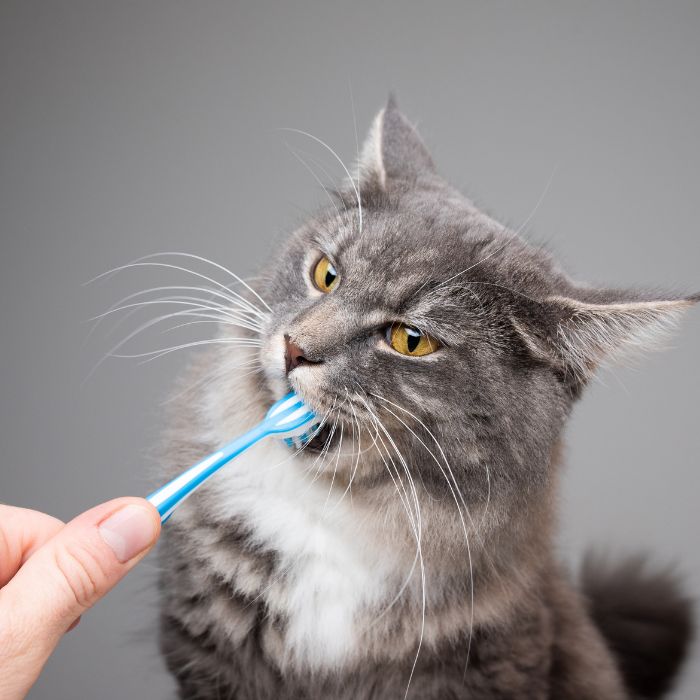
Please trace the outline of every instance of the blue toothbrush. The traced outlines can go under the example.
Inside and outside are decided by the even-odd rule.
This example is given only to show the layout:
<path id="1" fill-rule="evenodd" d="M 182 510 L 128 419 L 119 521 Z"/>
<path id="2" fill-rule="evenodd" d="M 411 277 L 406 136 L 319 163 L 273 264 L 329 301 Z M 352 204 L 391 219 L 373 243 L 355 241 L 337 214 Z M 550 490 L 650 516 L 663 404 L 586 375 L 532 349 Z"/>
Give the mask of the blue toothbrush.
<path id="1" fill-rule="evenodd" d="M 265 417 L 259 424 L 235 440 L 191 467 L 174 479 L 146 497 L 158 510 L 161 516 L 161 522 L 165 522 L 177 506 L 220 468 L 247 449 L 265 437 L 272 435 L 282 438 L 291 446 L 302 447 L 319 427 L 314 412 L 307 408 L 299 397 L 293 392 L 271 406 Z"/>

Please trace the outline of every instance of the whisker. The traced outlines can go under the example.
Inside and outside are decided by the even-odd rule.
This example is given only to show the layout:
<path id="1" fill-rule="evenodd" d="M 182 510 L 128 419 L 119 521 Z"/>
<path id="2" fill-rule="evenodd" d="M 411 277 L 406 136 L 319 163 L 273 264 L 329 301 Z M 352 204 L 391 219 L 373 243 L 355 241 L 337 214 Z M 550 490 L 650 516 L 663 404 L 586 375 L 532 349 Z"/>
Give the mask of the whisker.
<path id="1" fill-rule="evenodd" d="M 424 638 L 426 609 L 426 593 L 425 589 L 426 579 L 425 568 L 422 551 L 422 521 L 418 496 L 416 488 L 405 460 L 398 449 L 389 432 L 378 417 L 372 410 L 367 402 L 358 395 L 365 405 L 366 409 L 382 430 L 393 447 L 403 467 L 410 484 L 416 509 L 416 525 L 415 532 L 417 544 L 418 559 L 420 564 L 421 578 L 421 628 L 418 646 L 416 652 L 409 677 L 404 697 L 407 698 L 411 682 L 416 669 Z M 413 565 L 411 572 L 415 569 Z"/>
<path id="2" fill-rule="evenodd" d="M 419 552 L 417 548 L 414 559 L 408 573 L 398 591 L 394 597 L 374 619 L 370 626 L 374 626 L 398 601 L 409 584 L 419 560 Z M 375 433 L 372 445 L 368 449 L 375 447 L 391 476 L 391 473 L 377 444 L 379 429 L 375 425 Z M 410 519 L 411 516 L 405 505 L 404 506 Z M 361 399 L 360 395 L 356 394 L 357 398 Z M 354 408 L 351 403 L 351 407 L 354 413 Z M 396 483 L 394 479 L 395 487 Z M 358 423 L 359 426 L 359 418 Z"/>
<path id="3" fill-rule="evenodd" d="M 354 408 L 350 402 L 350 406 L 353 414 L 353 421 L 352 425 L 353 429 L 353 446 L 355 443 L 355 427 L 357 424 L 357 451 L 355 461 L 347 487 L 334 507 L 338 507 L 348 493 L 350 493 L 350 499 L 352 503 L 352 496 L 351 487 L 359 465 L 360 457 L 362 453 L 361 448 L 361 427 Z M 347 388 L 345 388 L 346 394 L 346 400 L 347 398 Z"/>
<path id="4" fill-rule="evenodd" d="M 326 439 L 319 455 L 321 462 L 319 466 L 317 467 L 316 472 L 311 482 L 312 485 L 320 476 L 326 465 L 325 457 L 328 453 L 331 444 L 336 431 L 339 419 L 339 411 L 337 411 L 335 419 L 328 436 Z M 315 465 L 319 458 L 313 461 Z M 334 407 L 335 405 L 335 399 L 334 401 Z"/>
<path id="5" fill-rule="evenodd" d="M 177 324 L 164 329 L 159 333 L 163 334 L 170 333 L 185 327 L 202 324 L 215 324 L 220 327 L 223 326 L 231 326 L 237 328 L 247 328 L 247 326 L 234 322 L 223 319 L 215 315 L 205 318 L 206 315 L 196 314 L 203 317 L 198 320 L 190 321 Z"/>
<path id="6" fill-rule="evenodd" d="M 262 474 L 285 464 L 295 457 L 302 453 L 306 449 L 308 442 L 300 447 L 295 449 L 288 457 L 270 466 L 266 467 L 261 470 Z M 318 426 L 313 430 L 309 437 L 309 441 L 318 435 L 324 426 L 331 411 L 330 409 L 319 422 Z"/>
<path id="7" fill-rule="evenodd" d="M 325 193 L 335 210 L 338 217 L 340 218 L 341 214 L 335 200 L 331 195 L 327 188 L 323 183 L 316 173 L 309 165 L 299 152 L 287 144 L 285 144 L 291 153 L 307 170 L 321 187 Z M 311 160 L 313 160 L 310 156 L 306 156 Z"/>
<path id="8" fill-rule="evenodd" d="M 163 315 L 145 322 L 130 333 L 122 340 L 111 348 L 107 353 L 103 355 L 100 359 L 92 368 L 83 381 L 84 385 L 97 370 L 109 357 L 114 356 L 117 350 L 118 350 L 139 334 L 163 321 L 174 317 L 192 315 L 192 309 L 188 309 Z"/>
<path id="9" fill-rule="evenodd" d="M 377 439 L 385 449 L 387 454 L 387 458 L 385 458 L 377 442 L 377 451 L 388 472 L 407 515 L 408 520 L 415 538 L 418 540 L 419 536 L 419 529 L 411 507 L 408 501 L 408 495 L 397 468 L 392 459 L 389 451 L 379 433 L 379 420 L 360 395 L 356 393 L 357 398 L 364 403 L 377 432 Z M 396 472 L 396 476 L 386 460 L 388 458 Z M 398 486 L 401 485 L 401 490 Z"/>
<path id="10" fill-rule="evenodd" d="M 362 220 L 361 191 L 360 162 L 360 151 L 356 116 L 353 92 L 351 84 L 349 80 L 349 89 L 350 93 L 351 109 L 353 120 L 353 124 L 356 148 L 357 166 L 357 196 L 360 215 L 359 232 L 361 236 L 362 233 Z"/>
<path id="11" fill-rule="evenodd" d="M 220 282 L 200 273 L 181 266 L 159 262 L 132 262 L 112 269 L 90 280 L 86 284 L 90 284 L 108 275 L 128 269 L 139 268 L 143 267 L 169 269 L 176 270 L 190 274 L 200 278 L 220 288 L 229 292 L 237 300 L 247 308 L 250 312 L 263 319 L 267 318 L 264 313 L 249 301 L 239 294 L 231 290 Z"/>
<path id="12" fill-rule="evenodd" d="M 332 492 L 337 472 L 340 456 L 341 447 L 342 447 L 344 427 L 342 423 L 340 425 L 340 432 L 338 448 L 336 454 L 335 462 L 334 466 L 333 473 L 329 487 L 327 496 L 324 504 L 322 517 L 325 517 L 326 508 Z"/>
<path id="13" fill-rule="evenodd" d="M 242 319 L 261 330 L 262 326 L 252 315 L 250 311 L 234 298 L 217 290 L 203 287 L 168 285 L 142 290 L 128 295 L 112 305 L 106 312 L 88 319 L 93 324 L 86 336 L 84 342 L 87 343 L 105 318 L 113 313 L 126 310 L 122 305 L 131 300 L 152 293 L 164 291 L 196 291 L 211 295 L 217 296 L 229 303 L 225 305 L 210 299 L 201 299 L 196 297 L 181 295 L 173 295 L 161 297 L 157 300 L 163 301 L 168 299 L 200 302 L 206 305 L 216 305 L 233 318 L 240 318 L 236 314 L 244 314 Z M 112 327 L 108 335 L 112 334 L 136 312 L 140 309 L 135 305 L 132 309 L 128 310 Z"/>
<path id="14" fill-rule="evenodd" d="M 469 662 L 473 632 L 474 610 L 474 584 L 472 555 L 469 537 L 462 510 L 457 499 L 458 494 L 473 529 L 477 530 L 468 507 L 458 485 L 445 454 L 439 442 L 425 424 L 414 414 L 400 406 L 377 394 L 372 394 L 376 397 L 413 417 L 431 437 L 440 451 L 451 480 L 446 475 L 440 463 L 421 438 L 398 416 L 389 409 L 385 409 L 396 417 L 420 442 L 436 463 L 447 483 L 458 510 L 465 538 L 468 558 L 470 577 L 470 628 L 465 667 L 465 672 Z"/>
<path id="15" fill-rule="evenodd" d="M 134 264 L 160 257 L 172 256 L 177 257 L 184 257 L 206 263 L 224 272 L 246 288 L 271 312 L 272 310 L 258 292 L 243 279 L 224 266 L 205 257 L 190 253 L 175 251 L 164 251 L 143 256 L 131 262 Z M 116 268 L 97 276 L 85 283 L 87 285 L 93 283 L 99 279 L 117 272 L 123 268 Z M 230 291 L 228 287 L 217 282 L 216 284 Z M 193 271 L 184 268 L 185 271 L 202 276 Z"/>
<path id="16" fill-rule="evenodd" d="M 322 161 L 316 158 L 305 149 L 295 149 L 300 153 L 304 155 L 315 167 L 319 169 L 329 182 L 334 182 L 334 177 L 325 166 Z M 332 199 L 339 199 L 343 206 L 345 212 L 348 213 L 348 208 L 344 198 L 339 198 L 337 195 L 337 191 L 334 187 L 334 190 L 330 192 L 326 191 Z"/>
<path id="17" fill-rule="evenodd" d="M 397 466 L 394 461 L 390 451 L 383 439 L 379 433 L 380 427 L 378 423 L 378 419 L 374 415 L 373 420 L 377 429 L 377 441 L 378 453 L 390 476 L 401 501 L 407 516 L 411 530 L 418 544 L 420 537 L 420 526 L 416 515 L 410 502 L 407 490 Z M 379 448 L 379 444 L 383 448 L 384 452 Z"/>
<path id="18" fill-rule="evenodd" d="M 418 538 L 419 558 L 421 574 L 422 593 L 421 598 L 422 603 L 421 612 L 421 631 L 418 645 L 409 677 L 404 697 L 407 698 L 411 682 L 415 671 L 422 647 L 425 629 L 426 605 L 426 595 L 425 586 L 426 580 L 425 569 L 422 551 L 422 520 L 418 495 L 413 478 L 411 476 L 410 471 L 406 462 L 386 427 L 382 423 L 375 414 L 379 426 L 385 434 L 393 448 L 403 468 L 410 485 L 415 505 L 418 525 Z M 371 411 L 368 405 L 368 410 Z"/>
<path id="19" fill-rule="evenodd" d="M 125 305 L 111 310 L 94 318 L 98 320 L 105 318 L 110 314 L 131 309 L 135 311 L 145 307 L 164 305 L 186 306 L 193 310 L 210 311 L 219 314 L 219 317 L 222 321 L 227 319 L 236 325 L 246 328 L 256 333 L 260 333 L 261 327 L 247 318 L 238 316 L 234 313 L 230 313 L 226 307 L 218 305 L 214 306 L 202 303 L 195 297 L 172 297 L 153 300 L 148 300 Z M 117 326 L 121 324 L 114 324 Z"/>
<path id="20" fill-rule="evenodd" d="M 340 164 L 347 176 L 356 196 L 358 204 L 359 224 L 359 233 L 362 234 L 363 222 L 363 216 L 362 205 L 359 192 L 349 171 L 342 160 L 334 150 L 329 145 L 319 138 L 303 130 L 287 127 L 283 127 L 279 130 L 295 133 L 306 136 L 319 144 L 328 150 Z"/>
<path id="21" fill-rule="evenodd" d="M 107 311 L 88 319 L 90 321 L 98 320 L 116 312 L 120 306 L 129 301 L 138 297 L 157 292 L 168 291 L 185 291 L 189 292 L 194 291 L 201 292 L 205 294 L 223 299 L 226 304 L 210 299 L 205 299 L 197 297 L 185 297 L 199 300 L 203 303 L 217 304 L 223 308 L 229 309 L 252 316 L 256 315 L 251 311 L 247 305 L 243 305 L 239 300 L 218 290 L 205 287 L 182 285 L 166 285 L 138 291 L 128 295 L 112 305 Z M 165 295 L 162 299 L 182 297 L 184 295 Z"/>
<path id="22" fill-rule="evenodd" d="M 295 564 L 294 562 L 278 572 L 276 576 L 253 598 L 243 607 L 248 608 L 258 600 L 291 571 Z M 266 469 L 267 470 L 279 467 L 286 463 L 305 450 L 309 442 L 304 445 L 295 451 L 290 456 Z M 329 416 L 335 407 L 336 399 L 333 405 L 324 416 L 314 434 L 313 437 L 318 433 L 326 422 Z M 307 493 L 311 485 L 305 491 L 300 497 L 302 501 L 305 493 Z M 311 466 L 319 459 L 319 455 Z M 324 445 L 328 443 L 328 439 Z M 307 473 L 310 471 L 307 469 Z"/>
<path id="23" fill-rule="evenodd" d="M 542 302 L 514 289 L 507 286 L 489 282 L 474 280 L 469 280 L 460 285 L 451 285 L 447 289 L 455 288 L 456 289 L 464 289 L 468 291 L 470 286 L 475 285 L 491 286 L 503 289 L 513 294 L 514 295 L 522 297 L 536 304 L 541 304 Z"/>
<path id="24" fill-rule="evenodd" d="M 250 339 L 230 338 L 225 339 L 212 339 L 196 341 L 174 346 L 164 349 L 131 354 L 123 353 L 112 353 L 110 356 L 123 359 L 136 359 L 144 357 L 148 358 L 143 362 L 149 362 L 163 356 L 179 350 L 205 345 L 215 344 L 228 345 L 234 345 L 238 347 L 258 347 L 259 345 Z"/>
<path id="25" fill-rule="evenodd" d="M 534 207 L 523 223 L 508 237 L 504 244 L 477 262 L 471 265 L 465 269 L 443 281 L 439 286 L 443 285 L 480 265 L 507 247 L 522 231 L 528 224 L 535 215 L 546 195 L 551 185 L 556 169 L 554 168 L 547 182 L 543 191 Z M 502 233 L 506 231 L 506 227 L 504 224 L 501 229 Z"/>

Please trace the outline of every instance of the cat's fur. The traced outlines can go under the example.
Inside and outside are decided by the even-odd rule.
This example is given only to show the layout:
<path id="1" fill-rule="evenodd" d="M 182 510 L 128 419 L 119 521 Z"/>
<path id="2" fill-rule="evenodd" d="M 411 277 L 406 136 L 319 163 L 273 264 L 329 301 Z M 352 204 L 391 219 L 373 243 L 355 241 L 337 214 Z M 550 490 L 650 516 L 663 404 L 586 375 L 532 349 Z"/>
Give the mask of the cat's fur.
<path id="1" fill-rule="evenodd" d="M 334 428 L 327 453 L 295 451 L 272 439 L 250 450 L 181 506 L 165 529 L 162 551 L 162 648 L 184 698 L 319 699 L 420 698 L 616 699 L 660 696 L 670 684 L 691 636 L 689 606 L 670 577 L 648 576 L 630 564 L 601 579 L 587 568 L 585 588 L 577 588 L 553 556 L 561 434 L 573 404 L 600 363 L 630 350 L 644 349 L 697 298 L 659 298 L 643 293 L 596 289 L 573 283 L 550 257 L 491 219 L 439 177 L 418 134 L 391 101 L 377 117 L 362 153 L 356 179 L 338 193 L 338 206 L 322 211 L 300 228 L 265 271 L 258 291 L 270 307 L 247 316 L 262 323 L 260 334 L 223 324 L 219 338 L 229 341 L 197 356 L 183 379 L 168 435 L 166 476 L 173 475 L 260 420 L 271 403 L 292 388 Z M 419 328 L 444 344 L 437 352 L 418 358 L 401 356 L 386 344 L 385 327 L 399 320 Z M 314 289 L 309 272 L 321 253 L 335 262 L 341 281 L 329 295 Z M 283 334 L 289 334 L 310 361 L 285 374 Z M 260 339 L 260 346 L 236 346 L 234 336 Z M 262 364 L 252 373 L 235 366 L 252 358 Z"/>

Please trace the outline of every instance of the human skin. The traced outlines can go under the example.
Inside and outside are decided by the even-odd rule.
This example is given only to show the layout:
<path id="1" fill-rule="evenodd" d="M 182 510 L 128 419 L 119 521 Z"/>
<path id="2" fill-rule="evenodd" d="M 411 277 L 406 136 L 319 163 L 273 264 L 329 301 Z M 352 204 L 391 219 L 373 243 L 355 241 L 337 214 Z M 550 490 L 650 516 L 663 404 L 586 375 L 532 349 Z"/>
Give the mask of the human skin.
<path id="1" fill-rule="evenodd" d="M 67 523 L 41 512 L 0 504 L 0 696 L 5 700 L 19 700 L 25 697 L 64 634 L 76 626 L 81 616 L 119 582 L 152 548 L 160 533 L 160 519 L 156 509 L 143 499 L 126 497 L 113 500 L 90 509 Z"/>

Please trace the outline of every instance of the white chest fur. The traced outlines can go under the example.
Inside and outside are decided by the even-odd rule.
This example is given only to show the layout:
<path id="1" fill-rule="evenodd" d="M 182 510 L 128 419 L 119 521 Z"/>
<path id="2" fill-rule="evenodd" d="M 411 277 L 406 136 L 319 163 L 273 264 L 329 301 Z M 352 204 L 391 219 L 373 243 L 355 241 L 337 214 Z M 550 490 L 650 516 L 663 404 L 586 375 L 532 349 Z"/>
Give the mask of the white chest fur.
<path id="1" fill-rule="evenodd" d="M 273 438 L 268 438 L 226 468 L 211 486 L 217 507 L 224 514 L 243 519 L 258 543 L 275 551 L 279 559 L 278 580 L 264 590 L 262 595 L 271 610 L 283 613 L 287 623 L 284 639 L 285 660 L 307 668 L 332 669 L 359 651 L 360 639 L 358 617 L 361 611 L 386 599 L 389 583 L 395 575 L 396 564 L 363 527 L 366 518 L 362 511 L 340 487 L 329 492 L 328 481 L 314 479 L 315 469 L 305 472 L 311 461 L 293 456 L 289 448 Z"/>

